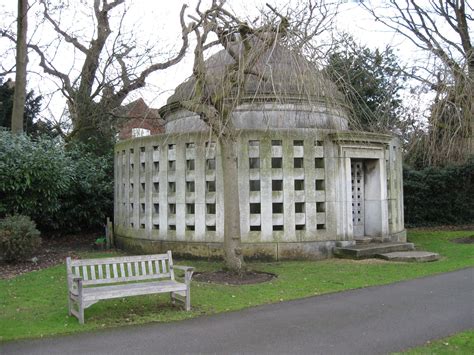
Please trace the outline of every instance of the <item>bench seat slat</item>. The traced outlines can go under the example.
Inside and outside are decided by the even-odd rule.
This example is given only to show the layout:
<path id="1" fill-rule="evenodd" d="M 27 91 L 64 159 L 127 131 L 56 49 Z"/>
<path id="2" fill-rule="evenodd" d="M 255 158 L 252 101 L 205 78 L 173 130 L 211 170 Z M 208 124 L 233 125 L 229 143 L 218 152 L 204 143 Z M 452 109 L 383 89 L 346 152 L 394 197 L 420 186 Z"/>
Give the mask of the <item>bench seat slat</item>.
<path id="1" fill-rule="evenodd" d="M 86 286 L 94 285 L 109 284 L 115 283 L 128 282 L 148 280 L 163 279 L 170 278 L 170 272 L 165 274 L 143 275 L 134 276 L 128 277 L 122 277 L 112 278 L 106 279 L 108 278 L 100 279 L 83 281 L 83 285 Z"/>
<path id="2" fill-rule="evenodd" d="M 121 277 L 126 277 L 124 268 L 124 264 L 122 263 L 118 264 L 120 265 L 120 269 Z"/>
<path id="3" fill-rule="evenodd" d="M 94 280 L 96 279 L 96 274 L 95 265 L 91 265 L 90 267 L 90 271 L 91 279 Z"/>
<path id="4" fill-rule="evenodd" d="M 110 265 L 108 264 L 106 264 L 106 279 L 110 279 L 111 278 L 110 273 Z"/>
<path id="5" fill-rule="evenodd" d="M 98 275 L 99 279 L 102 279 L 103 278 L 103 274 L 102 265 L 98 265 Z"/>
<path id="6" fill-rule="evenodd" d="M 186 285 L 175 281 L 167 280 L 166 281 L 142 283 L 122 285 L 117 285 L 89 288 L 85 288 L 83 291 L 83 297 L 86 302 L 92 301 L 130 296 L 151 294 L 155 293 L 174 292 L 186 291 Z"/>

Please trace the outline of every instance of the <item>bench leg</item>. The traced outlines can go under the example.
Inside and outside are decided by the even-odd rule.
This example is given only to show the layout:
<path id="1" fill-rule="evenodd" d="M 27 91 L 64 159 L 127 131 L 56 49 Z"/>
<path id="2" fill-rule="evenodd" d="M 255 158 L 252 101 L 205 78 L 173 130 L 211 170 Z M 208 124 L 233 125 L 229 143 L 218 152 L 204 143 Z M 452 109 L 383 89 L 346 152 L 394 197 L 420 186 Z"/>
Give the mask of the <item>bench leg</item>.
<path id="1" fill-rule="evenodd" d="M 176 299 L 174 295 L 174 292 L 170 292 L 170 296 L 171 302 L 173 306 L 176 304 Z"/>
<path id="2" fill-rule="evenodd" d="M 81 325 L 84 324 L 84 308 L 82 302 L 82 300 L 80 300 L 78 304 L 78 308 L 79 322 Z"/>
<path id="3" fill-rule="evenodd" d="M 68 290 L 68 315 L 71 316 L 72 314 L 71 310 L 73 305 L 72 302 L 69 292 Z"/>
<path id="4" fill-rule="evenodd" d="M 191 302 L 190 287 L 188 286 L 186 290 L 185 308 L 186 311 L 190 311 L 191 309 Z"/>

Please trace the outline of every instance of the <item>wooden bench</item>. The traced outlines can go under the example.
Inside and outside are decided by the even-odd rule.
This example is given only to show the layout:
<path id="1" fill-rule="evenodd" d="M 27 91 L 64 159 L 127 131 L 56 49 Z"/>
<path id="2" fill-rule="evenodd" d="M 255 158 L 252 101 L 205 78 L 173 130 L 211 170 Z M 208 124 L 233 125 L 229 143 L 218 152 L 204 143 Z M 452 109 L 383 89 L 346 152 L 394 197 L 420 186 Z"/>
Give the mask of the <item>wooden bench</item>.
<path id="1" fill-rule="evenodd" d="M 69 315 L 73 315 L 78 318 L 80 324 L 84 324 L 84 310 L 101 300 L 159 293 L 170 293 L 172 303 L 181 302 L 187 311 L 191 310 L 190 295 L 190 284 L 193 271 L 192 267 L 173 265 L 172 254 L 170 250 L 165 254 L 117 257 L 100 259 L 91 259 L 73 260 L 68 257 L 66 261 L 67 266 L 68 302 Z M 185 271 L 184 283 L 176 281 L 174 272 L 175 268 Z"/>

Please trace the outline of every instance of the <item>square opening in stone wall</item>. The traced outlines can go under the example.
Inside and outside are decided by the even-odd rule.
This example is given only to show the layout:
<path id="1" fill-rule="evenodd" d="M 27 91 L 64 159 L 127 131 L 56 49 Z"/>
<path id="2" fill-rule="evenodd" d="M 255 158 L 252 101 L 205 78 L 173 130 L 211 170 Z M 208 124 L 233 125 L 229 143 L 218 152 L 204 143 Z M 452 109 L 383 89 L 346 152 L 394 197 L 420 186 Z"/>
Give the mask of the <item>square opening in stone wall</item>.
<path id="1" fill-rule="evenodd" d="M 283 213 L 283 203 L 272 203 L 272 213 L 274 214 L 278 214 Z"/>
<path id="2" fill-rule="evenodd" d="M 155 193 L 159 193 L 159 184 L 158 182 L 154 182 L 153 185 L 153 192 Z"/>
<path id="3" fill-rule="evenodd" d="M 294 168 L 304 168 L 304 159 L 302 158 L 294 158 Z"/>
<path id="4" fill-rule="evenodd" d="M 249 168 L 252 169 L 256 169 L 260 168 L 260 158 L 249 158 Z"/>
<path id="5" fill-rule="evenodd" d="M 250 203 L 250 213 L 253 214 L 260 214 L 261 212 L 261 204 L 259 203 Z"/>
<path id="6" fill-rule="evenodd" d="M 283 191 L 283 180 L 272 180 L 272 191 Z"/>
<path id="7" fill-rule="evenodd" d="M 271 143 L 272 146 L 282 146 L 282 140 L 272 140 Z"/>
<path id="8" fill-rule="evenodd" d="M 191 143 L 186 143 L 186 148 L 188 149 L 195 148 L 195 143 L 193 142 L 189 142 Z"/>
<path id="9" fill-rule="evenodd" d="M 176 191 L 176 183 L 174 182 L 168 182 L 168 193 L 175 193 Z"/>
<path id="10" fill-rule="evenodd" d="M 294 183 L 295 191 L 299 191 L 304 190 L 304 180 L 300 179 L 296 180 L 294 180 Z"/>
<path id="11" fill-rule="evenodd" d="M 212 149 L 216 147 L 216 142 L 206 142 L 206 148 L 208 148 Z"/>
<path id="12" fill-rule="evenodd" d="M 216 185 L 215 181 L 206 181 L 206 192 L 215 192 L 216 190 Z"/>
<path id="13" fill-rule="evenodd" d="M 169 150 L 172 151 L 170 150 L 175 150 L 176 148 L 176 144 L 169 144 L 168 147 Z"/>
<path id="14" fill-rule="evenodd" d="M 195 230 L 195 226 L 193 225 L 186 225 L 186 230 L 190 231 L 194 231 Z"/>
<path id="15" fill-rule="evenodd" d="M 272 228 L 273 231 L 282 231 L 284 230 L 284 226 L 282 225 L 273 225 Z"/>
<path id="16" fill-rule="evenodd" d="M 159 163 L 160 162 L 157 161 L 153 162 L 153 167 L 155 172 L 158 172 L 159 170 Z"/>
<path id="17" fill-rule="evenodd" d="M 315 158 L 315 168 L 320 169 L 324 168 L 324 158 Z"/>
<path id="18" fill-rule="evenodd" d="M 130 190 L 133 194 L 134 187 L 134 184 L 132 183 L 130 183 Z"/>
<path id="19" fill-rule="evenodd" d="M 249 140 L 249 146 L 254 147 L 258 147 L 260 142 L 257 140 Z"/>
<path id="20" fill-rule="evenodd" d="M 206 230 L 209 231 L 216 231 L 216 226 L 215 225 L 213 226 L 206 226 Z"/>
<path id="21" fill-rule="evenodd" d="M 145 152 L 145 147 L 140 147 L 140 151 L 143 152 Z"/>
<path id="22" fill-rule="evenodd" d="M 174 214 L 172 215 L 176 214 L 176 204 L 168 204 L 168 213 L 170 214 Z"/>
<path id="23" fill-rule="evenodd" d="M 146 167 L 146 163 L 144 162 L 143 161 L 140 165 L 141 169 L 141 172 L 144 172 Z"/>
<path id="24" fill-rule="evenodd" d="M 282 158 L 271 158 L 271 167 L 275 169 L 277 169 L 282 168 Z"/>
<path id="25" fill-rule="evenodd" d="M 140 211 L 142 214 L 145 213 L 145 203 L 141 203 L 140 206 L 141 210 L 140 208 Z"/>
<path id="26" fill-rule="evenodd" d="M 293 143 L 294 146 L 302 146 L 304 145 L 304 141 L 302 140 L 294 140 Z"/>
<path id="27" fill-rule="evenodd" d="M 132 147 L 130 150 L 130 154 L 134 154 L 134 150 Z"/>
<path id="28" fill-rule="evenodd" d="M 193 204 L 188 204 L 190 203 L 186 204 L 186 213 L 189 214 L 195 214 L 195 205 Z"/>
<path id="29" fill-rule="evenodd" d="M 176 171 L 176 162 L 175 160 L 171 160 L 169 161 L 168 162 L 168 171 L 172 172 Z"/>
<path id="30" fill-rule="evenodd" d="M 145 224 L 141 223 L 143 224 L 140 224 L 140 229 L 144 229 L 145 228 Z"/>
<path id="31" fill-rule="evenodd" d="M 249 183 L 249 187 L 250 191 L 260 191 L 260 180 L 250 180 Z"/>
<path id="32" fill-rule="evenodd" d="M 325 224 L 317 224 L 317 230 L 322 230 L 326 229 L 326 228 Z"/>
<path id="33" fill-rule="evenodd" d="M 132 162 L 130 165 L 130 170 L 132 174 L 134 170 L 134 165 Z"/>
<path id="34" fill-rule="evenodd" d="M 314 143 L 315 146 L 323 146 L 323 141 L 321 140 L 315 140 Z"/>
<path id="35" fill-rule="evenodd" d="M 194 171 L 195 169 L 195 160 L 193 159 L 190 159 L 186 160 L 186 169 L 189 171 Z"/>
<path id="36" fill-rule="evenodd" d="M 146 188 L 145 183 L 140 183 L 141 188 L 141 192 L 145 192 L 145 186 Z"/>
<path id="37" fill-rule="evenodd" d="M 159 149 L 159 146 L 155 145 L 154 147 L 153 145 L 153 150 L 156 151 L 160 150 Z"/>
<path id="38" fill-rule="evenodd" d="M 177 230 L 176 229 L 176 225 L 171 224 L 168 226 L 168 230 L 173 231 Z"/>
<path id="39" fill-rule="evenodd" d="M 216 205 L 212 203 L 208 203 L 207 205 L 206 203 L 206 214 L 216 214 Z"/>
<path id="40" fill-rule="evenodd" d="M 189 193 L 195 192 L 195 182 L 193 181 L 190 181 L 186 182 L 186 192 L 191 192 Z"/>
<path id="41" fill-rule="evenodd" d="M 303 202 L 299 202 L 295 203 L 295 213 L 305 213 L 305 203 Z"/>
<path id="42" fill-rule="evenodd" d="M 155 230 L 159 230 L 159 224 L 153 224 L 152 228 Z"/>
<path id="43" fill-rule="evenodd" d="M 206 169 L 209 170 L 215 170 L 216 168 L 216 163 L 215 159 L 207 159 L 206 162 Z"/>
<path id="44" fill-rule="evenodd" d="M 295 226 L 295 230 L 305 230 L 305 224 L 296 224 Z"/>
<path id="45" fill-rule="evenodd" d="M 159 204 L 155 203 L 153 205 L 154 212 L 155 214 L 159 214 Z"/>
<path id="46" fill-rule="evenodd" d="M 325 206 L 325 202 L 317 202 L 316 205 L 316 212 L 321 213 L 326 211 Z"/>
<path id="47" fill-rule="evenodd" d="M 324 191 L 325 189 L 325 181 L 322 179 L 316 179 L 315 183 L 315 187 L 316 191 Z"/>
<path id="48" fill-rule="evenodd" d="M 254 225 L 252 226 L 251 224 L 250 229 L 250 231 L 261 231 L 261 227 L 260 225 L 256 226 Z"/>

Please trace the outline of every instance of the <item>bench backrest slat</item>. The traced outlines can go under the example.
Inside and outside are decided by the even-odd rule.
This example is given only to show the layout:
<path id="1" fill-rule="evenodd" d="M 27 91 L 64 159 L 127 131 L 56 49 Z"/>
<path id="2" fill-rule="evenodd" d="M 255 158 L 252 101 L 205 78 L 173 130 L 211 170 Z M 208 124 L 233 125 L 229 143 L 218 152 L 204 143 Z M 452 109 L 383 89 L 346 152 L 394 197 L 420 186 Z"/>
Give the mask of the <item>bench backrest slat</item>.
<path id="1" fill-rule="evenodd" d="M 132 256 L 98 259 L 92 259 L 72 260 L 68 258 L 67 265 L 68 274 L 72 277 L 82 277 L 84 286 L 137 281 L 151 279 L 169 279 L 174 280 L 174 276 L 171 252 L 164 254 Z"/>

